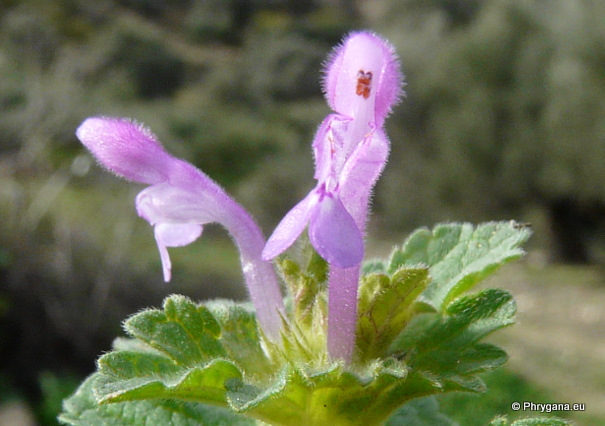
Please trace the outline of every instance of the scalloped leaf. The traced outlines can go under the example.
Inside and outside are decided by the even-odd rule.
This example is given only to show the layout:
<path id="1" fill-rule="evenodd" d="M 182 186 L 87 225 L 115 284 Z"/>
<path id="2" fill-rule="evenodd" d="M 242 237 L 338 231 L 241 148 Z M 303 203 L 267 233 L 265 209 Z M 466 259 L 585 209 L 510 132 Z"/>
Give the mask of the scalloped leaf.
<path id="1" fill-rule="evenodd" d="M 165 301 L 162 310 L 150 309 L 139 313 L 126 320 L 124 328 L 130 337 L 115 340 L 114 350 L 99 359 L 98 369 L 65 404 L 61 421 L 70 424 L 232 424 L 255 424 L 225 410 L 273 424 L 301 425 L 346 424 L 367 426 L 384 423 L 393 412 L 412 399 L 453 390 L 480 392 L 485 388 L 477 373 L 494 368 L 505 362 L 506 354 L 495 346 L 478 342 L 486 335 L 513 322 L 516 307 L 509 293 L 499 290 L 486 290 L 462 298 L 459 294 L 499 265 L 521 254 L 518 244 L 529 234 L 508 223 L 492 223 L 473 228 L 468 225 L 443 225 L 432 232 L 425 230 L 413 234 L 401 249 L 394 251 L 389 262 L 370 262 L 363 267 L 366 272 L 373 271 L 362 279 L 359 304 L 358 355 L 356 364 L 348 366 L 328 360 L 325 339 L 326 294 L 326 263 L 312 251 L 307 251 L 307 263 L 303 269 L 292 261 L 280 260 L 282 273 L 294 296 L 288 318 L 284 316 L 281 342 L 268 341 L 258 329 L 254 312 L 249 305 L 222 301 L 197 304 L 183 296 L 170 296 Z M 402 409 L 395 418 L 431 420 L 431 409 L 424 413 Z M 429 300 L 439 309 L 423 310 L 417 308 L 430 305 Z M 414 302 L 420 298 L 426 299 L 424 306 Z"/>
<path id="2" fill-rule="evenodd" d="M 163 306 L 163 311 L 152 309 L 143 311 L 129 318 L 124 324 L 125 331 L 130 335 L 144 342 L 153 348 L 163 353 L 175 362 L 181 365 L 192 365 L 197 364 L 202 360 L 211 360 L 218 357 L 225 357 L 224 349 L 218 338 L 221 332 L 221 326 L 205 305 L 197 305 L 184 296 L 172 295 L 165 299 Z"/>
<path id="3" fill-rule="evenodd" d="M 128 320 L 126 328 L 146 340 L 118 339 L 115 345 L 117 349 L 100 358 L 97 373 L 66 403 L 63 421 L 74 424 L 89 422 L 93 424 L 138 424 L 142 415 L 137 410 L 149 410 L 162 418 L 172 409 L 178 418 L 198 411 L 207 404 L 226 407 L 238 413 L 275 424 L 301 425 L 341 423 L 371 425 L 385 421 L 391 413 L 408 400 L 441 391 L 432 378 L 409 369 L 402 363 L 392 358 L 370 364 L 364 370 L 355 372 L 338 363 L 326 363 L 313 369 L 312 364 L 286 362 L 280 367 L 260 358 L 263 353 L 258 340 L 248 341 L 258 337 L 251 312 L 233 304 L 212 303 L 203 309 L 184 297 L 170 296 L 164 304 L 165 311 L 149 310 L 137 314 Z M 195 334 L 183 333 L 183 329 L 217 339 L 211 347 L 215 352 L 232 355 L 234 359 L 217 358 L 208 361 L 205 349 L 193 344 L 201 339 Z M 185 349 L 186 355 L 174 354 L 179 344 Z M 188 323 L 193 317 L 203 325 L 194 326 Z M 260 372 L 249 374 L 257 363 L 261 366 Z M 216 334 L 214 323 L 220 324 L 221 332 Z M 190 424 L 197 423 L 193 418 L 183 420 Z M 358 412 L 360 405 L 364 407 L 363 413 Z M 210 324 L 210 334 L 204 324 Z M 127 411 L 121 415 L 118 407 Z"/>
<path id="4" fill-rule="evenodd" d="M 510 222 L 490 222 L 474 227 L 470 224 L 446 224 L 438 225 L 431 231 L 425 228 L 417 230 L 404 242 L 402 247 L 394 250 L 388 263 L 388 272 L 392 273 L 404 266 L 426 265 L 429 269 L 432 281 L 418 300 L 439 311 L 443 310 L 450 302 L 501 266 L 522 256 L 524 252 L 519 246 L 529 238 L 531 231 L 526 227 L 510 220 Z"/>
<path id="5" fill-rule="evenodd" d="M 220 342 L 223 346 L 227 359 L 234 360 L 248 379 L 257 379 L 261 380 L 274 373 L 274 367 L 261 346 L 261 337 L 257 326 L 256 315 L 247 304 L 240 304 L 227 300 L 216 300 L 209 302 L 205 302 L 205 305 L 220 324 L 221 330 Z"/>
<path id="6" fill-rule="evenodd" d="M 94 383 L 94 395 L 100 403 L 155 398 L 170 398 L 216 404 L 225 404 L 226 396 L 225 382 L 234 379 L 242 379 L 242 372 L 230 361 L 219 359 L 211 361 L 202 367 L 188 369 L 171 364 L 169 359 L 146 354 L 120 351 L 107 354 L 99 360 L 99 375 Z"/>
<path id="7" fill-rule="evenodd" d="M 382 274 L 373 274 L 364 276 L 361 281 L 359 291 L 358 315 L 356 349 L 359 361 L 363 362 L 384 356 L 386 351 L 395 339 L 405 327 L 411 315 L 410 308 L 418 296 L 426 287 L 430 280 L 427 268 L 401 268 L 390 276 Z"/>
<path id="8" fill-rule="evenodd" d="M 101 357 L 98 362 L 99 374 L 94 383 L 94 393 L 99 402 L 116 402 L 129 400 L 153 398 L 172 398 L 227 405 L 225 382 L 235 380 L 240 380 L 247 371 L 250 379 L 268 374 L 272 368 L 261 347 L 254 314 L 232 303 L 210 303 L 210 308 L 196 304 L 185 297 L 172 295 L 165 300 L 163 311 L 151 309 L 136 314 L 125 322 L 125 330 L 136 339 L 119 339 L 114 346 L 119 349 Z"/>
<path id="9" fill-rule="evenodd" d="M 117 426 L 154 425 L 190 426 L 198 425 L 217 426 L 231 425 L 238 426 L 249 426 L 256 425 L 256 421 L 238 415 L 227 409 L 200 404 L 170 400 L 140 400 L 106 404 L 99 406 L 92 392 L 93 384 L 98 376 L 97 372 L 85 380 L 76 393 L 63 402 L 63 412 L 59 417 L 59 421 L 64 424 L 76 426 Z"/>
<path id="10" fill-rule="evenodd" d="M 499 315 L 505 320 L 512 311 L 505 293 L 481 294 L 458 300 L 448 308 L 448 315 L 437 329 L 429 327 L 407 336 L 418 356 L 404 356 L 405 362 L 398 361 L 396 355 L 371 363 L 362 370 L 352 371 L 341 364 L 333 363 L 313 368 L 309 363 L 286 363 L 279 367 L 263 359 L 253 316 L 248 310 L 234 304 L 211 303 L 205 311 L 185 298 L 172 296 L 164 305 L 170 313 L 151 310 L 137 314 L 128 321 L 146 341 L 123 339 L 116 341 L 116 350 L 99 359 L 99 371 L 66 403 L 62 421 L 71 424 L 142 424 L 145 411 L 158 420 L 153 424 L 213 424 L 195 416 L 209 415 L 204 402 L 226 407 L 237 413 L 275 424 L 301 425 L 324 424 L 357 424 L 365 426 L 382 423 L 403 404 L 412 399 L 449 390 L 481 390 L 481 382 L 474 374 L 500 362 L 503 354 L 496 348 L 474 342 L 488 332 L 503 325 L 503 321 L 496 321 Z M 192 342 L 201 341 L 197 335 L 189 336 L 190 341 L 181 342 L 187 351 L 197 350 L 199 360 L 188 356 L 174 356 L 172 349 L 179 346 L 170 338 L 183 337 L 182 328 L 209 335 L 205 327 L 183 326 L 198 312 L 203 312 L 197 319 L 205 324 L 219 323 L 221 330 L 212 346 L 234 358 L 230 360 L 219 358 L 210 361 Z M 402 270 L 400 283 L 412 282 L 426 274 L 421 270 Z M 258 363 L 263 366 L 257 376 L 244 372 Z M 444 344 L 443 337 L 440 328 L 446 328 Z M 434 366 L 432 360 L 447 364 Z M 187 360 L 188 365 L 181 365 L 178 360 Z M 167 415 L 173 415 L 175 420 L 166 420 Z M 99 400 L 108 403 L 96 406 Z M 156 321 L 155 326 L 144 321 Z"/>
<path id="11" fill-rule="evenodd" d="M 436 313 L 424 313 L 417 316 L 396 340 L 390 349 L 393 356 L 403 359 L 414 370 L 428 375 L 439 383 L 444 391 L 463 390 L 474 392 L 481 392 L 485 390 L 483 382 L 476 375 L 497 367 L 506 361 L 507 357 L 506 353 L 494 345 L 477 342 L 482 338 L 493 331 L 514 323 L 516 305 L 511 295 L 507 291 L 496 289 L 487 289 L 477 293 L 463 297 L 450 304 L 444 315 Z"/>

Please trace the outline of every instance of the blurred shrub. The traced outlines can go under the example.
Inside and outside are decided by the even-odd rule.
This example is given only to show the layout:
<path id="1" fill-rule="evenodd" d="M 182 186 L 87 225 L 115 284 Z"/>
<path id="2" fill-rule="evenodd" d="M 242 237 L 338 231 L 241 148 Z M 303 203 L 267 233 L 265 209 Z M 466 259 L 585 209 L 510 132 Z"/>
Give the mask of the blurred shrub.
<path id="1" fill-rule="evenodd" d="M 169 51 L 167 47 L 157 41 L 142 40 L 126 34 L 120 40 L 116 50 L 116 66 L 123 66 L 130 76 L 136 87 L 136 93 L 140 98 L 147 99 L 171 96 L 183 83 L 185 70 L 183 61 Z"/>
<path id="2" fill-rule="evenodd" d="M 184 22 L 186 28 L 192 39 L 196 41 L 218 40 L 227 42 L 231 41 L 233 20 L 232 11 L 226 4 L 225 0 L 210 0 L 206 1 L 196 1 L 192 6 Z"/>
<path id="3" fill-rule="evenodd" d="M 177 9 L 183 9 L 188 7 L 192 4 L 194 0 L 175 0 L 171 1 L 159 0 L 119 0 L 118 3 L 136 10 L 149 16 L 156 17 L 168 13 L 172 10 Z"/>
<path id="4" fill-rule="evenodd" d="M 604 3 L 578 1 L 480 2 L 472 20 L 454 26 L 448 2 L 435 2 L 443 7 L 429 6 L 420 10 L 418 2 L 408 0 L 407 5 L 412 12 L 406 19 L 404 28 L 399 21 L 393 38 L 401 51 L 404 68 L 413 84 L 408 89 L 408 98 L 402 108 L 401 128 L 390 135 L 404 134 L 408 142 L 406 150 L 394 150 L 394 160 L 403 167 L 393 170 L 393 161 L 385 174 L 394 182 L 400 182 L 415 203 L 385 190 L 378 200 L 396 200 L 384 214 L 391 226 L 421 219 L 432 221 L 463 219 L 473 221 L 520 215 L 537 205 L 549 213 L 556 252 L 565 259 L 586 261 L 591 257 L 588 236 L 601 233 L 605 228 L 605 187 L 599 183 L 605 179 L 605 144 L 602 118 L 605 112 L 605 76 L 602 72 L 605 55 L 605 23 L 594 18 L 605 13 Z M 408 205 L 414 205 L 415 212 L 408 214 Z"/>
<path id="5" fill-rule="evenodd" d="M 10 56 L 16 58 L 24 58 L 41 67 L 45 67 L 51 64 L 62 41 L 57 32 L 48 15 L 44 13 L 44 10 L 38 10 L 32 9 L 26 6 L 22 6 L 12 8 L 1 17 L 0 31 L 1 35 L 4 40 L 4 47 Z"/>
<path id="6" fill-rule="evenodd" d="M 62 409 L 62 404 L 63 400 L 73 393 L 82 379 L 69 375 L 60 375 L 48 371 L 41 374 L 39 379 L 42 396 L 40 403 L 38 405 L 36 414 L 41 425 L 58 425 L 57 417 Z"/>
<path id="7" fill-rule="evenodd" d="M 269 97 L 276 101 L 289 101 L 321 95 L 319 80 L 322 62 L 329 50 L 329 46 L 313 43 L 295 34 L 268 31 L 257 34 L 253 34 L 247 41 L 243 54 L 243 60 L 240 78 L 254 99 L 259 100 Z"/>

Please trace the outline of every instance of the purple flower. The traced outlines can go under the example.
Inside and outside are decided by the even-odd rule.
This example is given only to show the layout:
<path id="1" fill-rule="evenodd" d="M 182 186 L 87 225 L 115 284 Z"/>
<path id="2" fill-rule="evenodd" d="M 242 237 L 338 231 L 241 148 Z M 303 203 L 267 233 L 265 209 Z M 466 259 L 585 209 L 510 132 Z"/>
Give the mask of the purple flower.
<path id="1" fill-rule="evenodd" d="M 384 119 L 401 94 L 401 76 L 393 49 L 376 35 L 365 32 L 356 32 L 346 38 L 342 45 L 336 48 L 327 65 L 324 89 L 328 103 L 336 113 L 330 115 L 324 120 L 317 133 L 313 145 L 316 164 L 316 187 L 284 217 L 269 239 L 263 253 L 263 259 L 272 259 L 287 249 L 308 225 L 310 241 L 320 255 L 330 263 L 341 268 L 349 268 L 357 265 L 362 261 L 364 252 L 363 239 L 369 194 L 387 159 L 389 148 L 388 140 L 382 129 Z"/>
<path id="2" fill-rule="evenodd" d="M 271 264 L 261 259 L 261 254 L 265 241 L 260 229 L 243 207 L 233 200 L 211 179 L 191 164 L 173 157 L 164 150 L 153 134 L 146 128 L 127 119 L 117 118 L 93 117 L 84 121 L 77 130 L 76 134 L 80 140 L 93 154 L 100 163 L 110 171 L 126 179 L 151 185 L 139 193 L 136 199 L 137 213 L 152 225 L 160 253 L 165 281 L 169 281 L 171 276 L 171 264 L 167 248 L 188 245 L 201 236 L 204 224 L 215 222 L 222 224 L 232 235 L 240 250 L 244 276 L 261 325 L 268 336 L 277 337 L 281 324 L 279 311 L 283 311 L 283 303 L 278 282 Z"/>
<path id="3" fill-rule="evenodd" d="M 328 322 L 328 352 L 331 357 L 351 362 L 353 356 L 356 326 L 357 294 L 360 266 L 364 253 L 363 239 L 371 191 L 386 162 L 389 151 L 388 139 L 382 128 L 385 118 L 402 94 L 402 78 L 397 58 L 392 47 L 376 35 L 366 32 L 356 32 L 349 35 L 340 46 L 335 49 L 327 64 L 324 89 L 327 100 L 334 113 L 325 118 L 317 133 L 313 145 L 316 167 L 315 177 L 318 185 L 283 218 L 269 239 L 263 251 L 263 259 L 272 259 L 287 249 L 308 225 L 310 241 L 319 254 L 330 264 Z"/>

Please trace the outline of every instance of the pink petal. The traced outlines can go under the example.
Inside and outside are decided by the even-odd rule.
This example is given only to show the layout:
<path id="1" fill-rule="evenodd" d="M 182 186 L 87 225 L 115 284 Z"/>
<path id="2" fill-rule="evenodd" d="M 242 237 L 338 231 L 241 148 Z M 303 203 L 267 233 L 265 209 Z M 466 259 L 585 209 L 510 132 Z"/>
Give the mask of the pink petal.
<path id="1" fill-rule="evenodd" d="M 354 219 L 345 208 L 339 198 L 327 194 L 320 203 L 314 208 L 310 218 L 309 235 L 311 243 L 320 255 L 329 263 L 341 268 L 348 268 L 357 265 L 362 261 L 364 252 L 363 239 L 359 229 Z"/>
<path id="2" fill-rule="evenodd" d="M 352 117 L 369 117 L 380 126 L 393 105 L 398 101 L 401 95 L 402 77 L 393 47 L 376 35 L 368 32 L 354 32 L 347 37 L 340 46 L 336 48 L 328 62 L 324 84 L 324 88 L 328 102 L 334 111 Z"/>
<path id="3" fill-rule="evenodd" d="M 171 278 L 171 263 L 168 252 L 167 247 L 178 247 L 187 245 L 199 238 L 203 230 L 202 226 L 194 224 L 169 224 L 159 223 L 154 228 L 155 237 L 161 257 L 164 279 L 167 283 Z"/>
<path id="4" fill-rule="evenodd" d="M 150 184 L 154 184 L 164 181 L 168 178 L 170 165 L 175 159 L 165 152 L 154 134 L 147 128 L 128 119 L 119 118 L 92 117 L 87 119 L 78 127 L 76 134 L 79 139 L 92 153 L 101 165 L 116 174 L 130 180 Z"/>
<path id="5" fill-rule="evenodd" d="M 204 192 L 196 192 L 166 183 L 149 186 L 138 194 L 136 200 L 137 213 L 153 225 L 161 223 L 184 224 L 204 224 L 212 222 L 222 223 L 220 212 L 224 211 L 223 206 L 218 205 L 214 197 Z"/>
<path id="6" fill-rule="evenodd" d="M 176 224 L 160 223 L 155 226 L 154 231 L 157 239 L 161 240 L 166 247 L 181 247 L 190 244 L 200 237 L 202 233 L 203 227 L 197 224 Z"/>
<path id="7" fill-rule="evenodd" d="M 385 165 L 389 154 L 389 143 L 385 133 L 381 130 L 376 130 L 371 136 L 371 138 L 363 142 L 350 157 L 344 167 L 339 181 L 340 191 L 340 199 L 354 218 L 363 218 L 367 217 L 368 200 L 374 185 Z M 360 229 L 364 229 L 365 223 L 358 223 Z"/>
<path id="8" fill-rule="evenodd" d="M 331 130 L 331 124 L 333 120 L 334 114 L 327 116 L 324 120 L 317 131 L 312 145 L 315 158 L 315 173 L 314 178 L 321 182 L 327 179 L 329 175 L 332 162 L 333 152 L 333 148 L 329 140 L 329 134 Z"/>
<path id="9" fill-rule="evenodd" d="M 160 240 L 158 240 L 156 235 L 156 240 L 160 254 L 163 271 L 164 282 L 169 282 L 171 279 L 171 262 L 168 251 L 165 245 L 162 244 Z"/>
<path id="10" fill-rule="evenodd" d="M 342 169 L 346 160 L 360 140 L 354 141 L 351 137 L 351 132 L 356 126 L 354 120 L 339 114 L 330 114 L 323 122 L 314 139 L 313 146 L 316 162 L 316 170 L 314 178 L 320 182 L 325 182 L 330 177 L 336 180 Z"/>
<path id="11" fill-rule="evenodd" d="M 301 201 L 294 207 L 290 210 L 278 225 L 264 247 L 262 254 L 262 259 L 266 261 L 271 260 L 276 257 L 290 247 L 307 226 L 312 211 L 317 204 L 318 196 L 316 190 L 313 190 Z"/>
<path id="12" fill-rule="evenodd" d="M 404 77 L 400 69 L 399 60 L 392 45 L 386 42 L 381 40 L 381 47 L 385 61 L 383 64 L 382 75 L 377 86 L 375 106 L 376 126 L 382 127 L 384 120 L 389 114 L 394 106 L 398 104 L 404 94 L 403 86 L 405 86 Z"/>

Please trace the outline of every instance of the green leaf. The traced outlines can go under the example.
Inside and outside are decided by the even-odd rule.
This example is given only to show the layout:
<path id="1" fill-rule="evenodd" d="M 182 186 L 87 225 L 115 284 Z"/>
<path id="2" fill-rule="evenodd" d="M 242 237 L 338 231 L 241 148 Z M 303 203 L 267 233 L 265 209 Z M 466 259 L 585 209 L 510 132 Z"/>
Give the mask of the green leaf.
<path id="1" fill-rule="evenodd" d="M 290 318 L 284 318 L 280 343 L 266 342 L 265 347 L 270 353 L 270 359 L 280 359 L 280 362 L 305 362 L 313 366 L 324 365 L 327 360 L 326 334 L 327 330 L 327 291 L 328 265 L 317 253 L 308 242 L 303 249 L 303 255 L 306 267 L 302 268 L 297 262 L 289 259 L 276 259 L 277 266 L 292 296 L 292 306 Z"/>
<path id="2" fill-rule="evenodd" d="M 225 359 L 228 352 L 223 346 L 221 325 L 207 307 L 195 304 L 183 296 L 169 296 L 164 303 L 164 310 L 147 310 L 135 315 L 126 321 L 125 330 L 138 340 L 122 339 L 115 343 L 119 349 L 103 356 L 98 361 L 98 375 L 94 382 L 94 393 L 99 402 L 117 402 L 129 400 L 152 398 L 172 398 L 226 405 L 226 390 L 224 384 L 227 380 L 240 379 L 243 373 L 236 361 L 241 360 L 243 365 L 249 366 L 248 359 L 259 358 L 251 355 L 256 351 L 262 353 L 257 340 L 252 340 L 246 351 L 235 354 L 236 342 L 250 339 L 250 317 L 240 310 L 233 314 L 236 318 L 247 317 L 236 330 L 224 326 L 225 342 L 235 345 L 229 350 L 234 357 L 230 360 Z M 229 315 L 223 313 L 222 319 Z"/>
<path id="3" fill-rule="evenodd" d="M 219 323 L 205 306 L 195 304 L 183 296 L 173 295 L 164 300 L 164 311 L 154 310 L 146 310 L 132 317 L 125 322 L 124 327 L 128 334 L 146 343 L 151 347 L 165 354 L 175 362 L 184 365 L 190 365 L 198 363 L 202 360 L 209 360 L 226 355 L 218 339 L 221 331 Z"/>
<path id="4" fill-rule="evenodd" d="M 420 372 L 436 380 L 444 391 L 463 390 L 474 392 L 484 392 L 484 384 L 476 374 L 498 367 L 506 361 L 507 357 L 506 353 L 493 345 L 478 342 L 481 338 L 494 331 L 513 323 L 516 308 L 512 296 L 504 290 L 489 289 L 460 298 L 449 305 L 445 314 L 433 313 L 424 313 L 415 317 L 390 348 L 390 352 L 397 358 L 402 358 L 412 370 Z"/>
<path id="5" fill-rule="evenodd" d="M 224 404 L 226 392 L 224 385 L 226 381 L 233 379 L 241 379 L 243 373 L 230 361 L 218 359 L 209 362 L 203 366 L 188 369 L 171 364 L 167 358 L 156 357 L 152 355 L 121 351 L 108 354 L 104 356 L 98 361 L 100 374 L 94 384 L 94 392 L 99 402 L 116 402 L 129 400 L 153 398 L 171 398 L 217 404 Z"/>
<path id="6" fill-rule="evenodd" d="M 439 405 L 435 396 L 414 399 L 402 407 L 387 421 L 386 426 L 398 426 L 402 425 L 411 426 L 432 426 L 436 425 L 445 426 L 454 426 L 457 424 L 439 411 Z"/>
<path id="7" fill-rule="evenodd" d="M 285 425 L 300 426 L 331 424 L 340 425 L 371 425 L 382 424 L 394 410 L 407 401 L 436 391 L 434 382 L 427 378 L 408 371 L 403 364 L 392 360 L 388 363 L 375 363 L 362 373 L 352 373 L 338 363 L 320 370 L 289 366 L 283 370 L 270 388 L 263 390 L 234 381 L 228 384 L 230 402 L 237 411 L 245 412 L 259 419 Z"/>
<path id="8" fill-rule="evenodd" d="M 63 406 L 63 412 L 59 417 L 60 423 L 77 426 L 122 426 L 155 425 L 190 426 L 196 425 L 219 426 L 229 425 L 242 426 L 251 426 L 256 424 L 255 420 L 245 418 L 234 413 L 227 409 L 194 403 L 180 402 L 173 400 L 147 400 L 131 401 L 108 404 L 99 406 L 93 394 L 92 387 L 98 376 L 98 372 L 86 379 L 74 395 L 64 401 Z"/>
<path id="9" fill-rule="evenodd" d="M 233 303 L 210 303 L 208 307 L 195 304 L 183 296 L 171 296 L 164 302 L 164 310 L 147 310 L 133 316 L 125 324 L 125 329 L 138 339 L 118 339 L 115 344 L 116 350 L 100 358 L 98 362 L 99 375 L 95 381 L 94 390 L 97 399 L 102 402 L 115 402 L 128 400 L 152 398 L 180 398 L 185 400 L 227 405 L 225 382 L 234 379 L 241 379 L 245 373 L 250 380 L 263 377 L 271 372 L 271 364 L 261 348 L 254 315 L 244 308 Z"/>
<path id="10" fill-rule="evenodd" d="M 512 222 L 491 222 L 479 225 L 475 228 L 469 224 L 453 224 L 437 225 L 433 230 L 421 229 L 413 233 L 405 242 L 402 247 L 394 250 L 388 263 L 388 272 L 392 273 L 404 266 L 426 265 L 429 269 L 432 281 L 422 295 L 419 300 L 437 310 L 442 310 L 454 299 L 493 272 L 502 265 L 523 255 L 523 251 L 520 247 L 530 236 L 530 229 Z"/>
<path id="11" fill-rule="evenodd" d="M 97 372 L 65 403 L 62 421 L 71 424 L 141 424 L 147 411 L 156 424 L 207 424 L 199 418 L 209 413 L 205 404 L 220 406 L 253 418 L 276 424 L 298 425 L 329 424 L 380 424 L 406 401 L 440 391 L 434 380 L 411 370 L 394 358 L 376 361 L 353 372 L 341 364 L 326 361 L 314 367 L 312 363 L 293 361 L 274 364 L 268 359 L 262 359 L 263 353 L 259 340 L 249 341 L 258 338 L 254 318 L 248 310 L 234 304 L 211 303 L 203 309 L 185 298 L 172 296 L 164 303 L 164 311 L 146 310 L 128 320 L 126 329 L 138 335 L 139 339 L 118 339 L 115 344 L 116 349 L 100 358 Z M 199 348 L 195 343 L 200 341 L 200 334 L 216 341 L 209 347 L 226 356 L 208 360 L 205 348 Z M 184 348 L 185 354 L 175 354 L 179 343 Z M 195 317 L 200 323 L 196 326 L 188 323 Z M 214 324 L 220 324 L 220 334 L 215 332 Z M 196 334 L 182 333 L 184 329 Z"/>
<path id="12" fill-rule="evenodd" d="M 364 276 L 361 281 L 359 291 L 358 314 L 356 349 L 359 360 L 363 362 L 383 356 L 393 341 L 401 332 L 409 320 L 411 314 L 410 307 L 417 297 L 426 287 L 429 281 L 428 268 L 401 268 L 390 277 L 382 274 L 373 274 Z"/>
<path id="13" fill-rule="evenodd" d="M 211 424 L 204 421 L 198 422 L 186 416 L 206 417 L 213 412 L 220 414 L 228 411 L 210 408 L 202 404 L 183 403 L 184 401 L 209 403 L 228 407 L 226 382 L 242 379 L 244 373 L 248 371 L 247 378 L 253 380 L 270 372 L 270 362 L 264 357 L 257 332 L 255 316 L 248 310 L 232 303 L 210 303 L 210 307 L 198 306 L 183 296 L 171 296 L 164 302 L 164 310 L 147 310 L 133 316 L 126 323 L 125 329 L 137 339 L 117 339 L 114 343 L 114 351 L 101 357 L 98 362 L 98 372 L 84 384 L 65 406 L 64 421 L 74 424 L 79 417 L 84 425 L 89 421 L 95 424 L 105 424 L 103 419 L 111 419 L 107 424 L 122 424 L 113 422 L 117 418 L 121 418 L 125 424 L 142 424 L 146 410 L 157 414 L 158 424 L 173 424 L 171 420 L 160 420 L 174 411 L 181 424 Z M 129 410 L 120 415 L 119 406 Z M 167 401 L 182 401 L 182 405 Z M 218 424 L 232 424 L 222 420 Z M 111 403 L 98 406 L 98 402 Z M 239 417 L 233 415 L 225 419 Z"/>
<path id="14" fill-rule="evenodd" d="M 481 391 L 485 388 L 477 374 L 503 364 L 507 354 L 495 346 L 479 342 L 484 336 L 513 322 L 516 307 L 509 293 L 499 290 L 486 290 L 465 297 L 459 294 L 497 266 L 521 253 L 518 244 L 527 237 L 526 232 L 503 223 L 482 225 L 475 229 L 467 225 L 447 225 L 414 233 L 400 250 L 394 251 L 388 264 L 378 261 L 365 263 L 360 287 L 357 359 L 352 366 L 328 359 L 326 345 L 327 264 L 311 248 L 306 251 L 305 267 L 287 259 L 278 261 L 281 272 L 292 293 L 292 302 L 284 315 L 281 341 L 269 341 L 258 329 L 255 315 L 250 305 L 221 301 L 197 304 L 182 296 L 168 296 L 161 310 L 151 309 L 136 314 L 124 323 L 128 337 L 114 341 L 114 350 L 98 359 L 98 369 L 65 404 L 61 420 L 69 424 L 255 424 L 225 410 L 272 424 L 294 425 L 382 425 L 394 411 L 400 409 L 395 419 L 407 422 L 444 423 L 430 399 L 417 401 L 402 409 L 403 404 L 425 396 L 453 390 Z M 420 296 L 426 301 L 422 306 L 416 302 Z"/>
<path id="15" fill-rule="evenodd" d="M 316 320 L 315 315 L 320 314 L 325 318 L 326 312 L 316 312 L 318 300 L 322 298 L 325 302 L 325 291 L 327 286 L 328 270 L 328 265 L 313 249 L 308 243 L 305 249 L 307 260 L 307 267 L 303 270 L 298 263 L 289 259 L 277 259 L 276 264 L 293 297 L 294 307 L 294 316 L 293 320 L 300 326 L 309 326 Z"/>
<path id="16" fill-rule="evenodd" d="M 506 416 L 497 416 L 490 422 L 489 426 L 507 426 L 508 421 Z"/>
<path id="17" fill-rule="evenodd" d="M 363 262 L 361 270 L 361 275 L 378 274 L 387 274 L 387 265 L 385 261 L 378 259 L 372 259 Z"/>
<path id="18" fill-rule="evenodd" d="M 220 341 L 226 354 L 226 358 L 232 360 L 237 364 L 249 380 L 257 378 L 261 380 L 274 373 L 274 367 L 261 346 L 261 338 L 258 331 L 255 313 L 240 304 L 226 300 L 215 300 L 204 304 L 219 322 L 221 329 Z"/>

